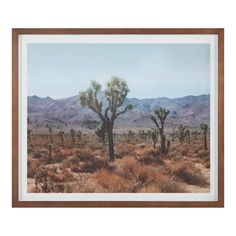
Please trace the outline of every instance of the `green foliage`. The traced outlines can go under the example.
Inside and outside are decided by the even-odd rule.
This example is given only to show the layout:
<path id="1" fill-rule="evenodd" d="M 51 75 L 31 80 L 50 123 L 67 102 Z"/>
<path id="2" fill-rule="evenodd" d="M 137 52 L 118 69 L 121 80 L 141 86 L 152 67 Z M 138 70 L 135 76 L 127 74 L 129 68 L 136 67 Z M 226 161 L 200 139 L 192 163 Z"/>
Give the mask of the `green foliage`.
<path id="1" fill-rule="evenodd" d="M 139 137 L 143 140 L 146 140 L 148 136 L 148 133 L 144 131 L 146 130 L 139 130 L 138 133 Z"/>
<path id="2" fill-rule="evenodd" d="M 200 132 L 196 129 L 192 131 L 191 134 L 194 138 L 196 141 L 198 138 L 201 134 L 201 132 Z"/>
<path id="3" fill-rule="evenodd" d="M 127 136 L 130 141 L 134 138 L 135 134 L 133 131 L 129 130 L 127 134 Z"/>
<path id="4" fill-rule="evenodd" d="M 171 141 L 175 141 L 175 140 L 178 136 L 178 131 L 174 130 L 170 133 Z"/>
<path id="5" fill-rule="evenodd" d="M 206 133 L 207 133 L 208 129 L 208 124 L 206 123 L 201 123 L 200 126 L 201 130 Z"/>
<path id="6" fill-rule="evenodd" d="M 107 131 L 105 126 L 103 122 L 102 122 L 96 127 L 95 134 L 103 141 L 101 142 L 105 143 L 106 135 Z"/>
<path id="7" fill-rule="evenodd" d="M 151 131 L 151 137 L 153 144 L 154 149 L 156 146 L 156 144 L 158 141 L 159 132 L 158 129 L 156 129 L 152 128 Z"/>

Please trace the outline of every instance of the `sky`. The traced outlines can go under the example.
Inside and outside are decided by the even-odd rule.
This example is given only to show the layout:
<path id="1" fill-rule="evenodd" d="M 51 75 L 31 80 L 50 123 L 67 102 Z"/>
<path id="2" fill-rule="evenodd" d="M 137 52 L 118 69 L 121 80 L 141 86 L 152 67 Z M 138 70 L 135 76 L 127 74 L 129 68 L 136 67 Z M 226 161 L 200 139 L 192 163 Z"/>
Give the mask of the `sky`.
<path id="1" fill-rule="evenodd" d="M 42 97 L 50 97 L 56 99 L 69 97 L 80 94 L 79 92 L 87 89 L 90 85 L 90 80 L 96 80 L 105 88 L 106 82 L 113 76 L 117 76 L 125 79 L 129 87 L 130 91 L 128 95 L 129 98 L 149 98 L 166 97 L 173 98 L 191 95 L 210 94 L 210 44 L 28 44 L 28 50 L 27 72 L 28 90 L 28 96 L 36 95 Z"/>

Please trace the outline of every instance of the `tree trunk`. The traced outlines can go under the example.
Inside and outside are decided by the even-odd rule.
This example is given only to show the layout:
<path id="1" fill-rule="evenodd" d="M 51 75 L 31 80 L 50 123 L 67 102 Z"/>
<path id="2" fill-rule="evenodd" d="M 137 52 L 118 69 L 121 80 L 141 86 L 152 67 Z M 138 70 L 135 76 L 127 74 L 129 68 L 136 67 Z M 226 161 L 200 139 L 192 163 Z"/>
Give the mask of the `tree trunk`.
<path id="1" fill-rule="evenodd" d="M 113 131 L 112 127 L 109 127 L 107 134 L 108 132 L 108 138 L 109 154 L 109 161 L 111 162 L 115 160 L 114 149 L 113 135 Z"/>
<path id="2" fill-rule="evenodd" d="M 165 154 L 166 149 L 165 144 L 166 140 L 165 135 L 162 134 L 161 137 L 161 153 L 164 154 Z"/>
<path id="3" fill-rule="evenodd" d="M 204 136 L 204 149 L 207 150 L 207 138 L 205 133 Z"/>
<path id="4" fill-rule="evenodd" d="M 53 141 L 52 136 L 52 132 L 50 132 L 50 143 L 52 144 Z"/>
<path id="5" fill-rule="evenodd" d="M 48 146 L 48 159 L 51 160 L 52 158 L 52 145 L 50 143 Z"/>

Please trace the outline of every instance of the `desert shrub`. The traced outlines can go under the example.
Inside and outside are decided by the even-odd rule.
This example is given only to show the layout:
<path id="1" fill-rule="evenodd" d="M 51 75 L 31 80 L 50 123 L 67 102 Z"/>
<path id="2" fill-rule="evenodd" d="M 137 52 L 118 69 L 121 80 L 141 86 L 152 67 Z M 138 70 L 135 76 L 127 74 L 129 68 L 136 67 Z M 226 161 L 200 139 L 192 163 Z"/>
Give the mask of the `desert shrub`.
<path id="1" fill-rule="evenodd" d="M 120 171 L 120 175 L 126 180 L 124 181 L 129 181 L 130 185 L 129 188 L 129 192 L 137 192 L 141 191 L 142 192 L 147 186 L 151 185 L 155 186 L 152 188 L 154 189 L 158 192 L 184 192 L 175 181 L 174 179 L 164 175 L 159 169 L 153 166 L 149 165 L 142 165 L 134 159 L 128 158 L 124 159 L 126 160 L 122 159 L 123 163 L 121 163 L 122 169 L 124 171 Z"/>
<path id="2" fill-rule="evenodd" d="M 49 177 L 48 174 L 48 170 L 46 166 L 45 165 L 41 165 L 37 172 L 38 173 L 34 176 L 35 180 L 35 192 L 42 192 L 46 193 L 53 192 L 54 185 L 55 184 L 51 182 Z"/>
<path id="3" fill-rule="evenodd" d="M 70 168 L 71 170 L 72 171 L 78 173 L 91 173 L 103 168 L 107 169 L 111 169 L 111 168 L 106 160 L 97 158 L 92 157 L 94 156 L 85 155 L 81 155 L 82 152 L 80 152 L 80 154 L 77 153 L 76 156 L 72 156 L 63 161 L 62 164 L 63 168 Z"/>
<path id="4" fill-rule="evenodd" d="M 42 153 L 36 152 L 38 153 L 33 153 L 32 157 L 36 159 L 38 159 L 42 157 L 43 156 Z"/>
<path id="5" fill-rule="evenodd" d="M 156 152 L 152 150 L 152 151 L 146 153 L 139 157 L 138 160 L 141 164 L 152 165 L 160 165 L 164 164 L 163 160 L 158 156 Z"/>
<path id="6" fill-rule="evenodd" d="M 27 162 L 27 177 L 30 178 L 34 178 L 34 177 L 37 173 L 38 169 L 41 164 L 38 160 L 30 159 L 28 159 Z"/>
<path id="7" fill-rule="evenodd" d="M 90 173 L 94 172 L 100 169 L 111 169 L 111 168 L 108 163 L 107 161 L 100 159 L 95 159 L 97 158 L 93 159 L 93 161 L 85 162 L 80 162 L 78 170 L 80 170 L 77 172 Z"/>
<path id="8" fill-rule="evenodd" d="M 128 192 L 129 190 L 129 185 L 125 179 L 120 176 L 115 174 L 108 170 L 104 169 L 101 169 L 103 170 L 99 170 L 94 176 L 95 181 L 96 179 L 97 184 L 101 186 L 103 191 L 106 192 Z"/>
<path id="9" fill-rule="evenodd" d="M 81 161 L 93 161 L 94 159 L 94 155 L 92 151 L 90 150 L 92 149 L 85 148 L 83 149 L 81 149 L 77 151 L 76 152 L 75 154 L 77 158 Z"/>
<path id="10" fill-rule="evenodd" d="M 209 157 L 210 154 L 209 150 L 201 150 L 197 153 L 197 157 L 203 158 L 208 157 Z"/>
<path id="11" fill-rule="evenodd" d="M 197 168 L 191 163 L 184 161 L 176 161 L 175 164 L 174 162 L 170 168 L 170 170 L 171 174 L 175 175 L 177 178 L 189 184 L 202 186 L 206 184 L 207 182 L 204 176 L 202 176 L 201 171 Z"/>
<path id="12" fill-rule="evenodd" d="M 73 181 L 77 180 L 77 179 L 69 169 L 60 169 L 58 170 L 59 167 L 52 165 L 51 166 L 41 165 L 38 169 L 38 170 L 34 177 L 35 179 L 35 192 L 42 192 L 46 193 L 55 192 L 65 192 L 64 185 L 65 183 L 69 181 Z"/>
<path id="13" fill-rule="evenodd" d="M 160 172 L 156 177 L 156 181 L 155 185 L 157 185 L 159 189 L 160 189 L 162 193 L 184 193 L 185 191 L 175 180 L 167 175 L 165 175 Z"/>
<path id="14" fill-rule="evenodd" d="M 55 150 L 53 156 L 53 161 L 56 162 L 61 162 L 67 158 L 68 156 L 63 152 L 59 149 L 57 150 Z"/>
<path id="15" fill-rule="evenodd" d="M 124 157 L 125 156 L 132 154 L 134 154 L 134 146 L 133 144 L 125 143 L 121 143 L 123 144 L 119 144 L 117 147 L 117 153 L 116 158 L 118 158 L 119 159 Z"/>

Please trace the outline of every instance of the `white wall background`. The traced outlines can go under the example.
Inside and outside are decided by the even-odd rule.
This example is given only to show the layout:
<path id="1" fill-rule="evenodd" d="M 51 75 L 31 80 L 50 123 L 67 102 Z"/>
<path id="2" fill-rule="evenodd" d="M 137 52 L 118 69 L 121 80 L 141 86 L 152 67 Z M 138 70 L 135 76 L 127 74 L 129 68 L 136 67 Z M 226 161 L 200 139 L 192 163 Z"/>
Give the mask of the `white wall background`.
<path id="1" fill-rule="evenodd" d="M 235 60 L 236 48 L 236 18 L 234 1 L 204 0 L 193 1 L 185 0 L 160 0 L 131 1 L 125 0 L 114 1 L 104 0 L 69 0 L 65 1 L 55 0 L 43 0 L 39 1 L 25 0 L 1 0 L 0 5 L 0 104 L 1 111 L 0 116 L 0 145 L 1 149 L 0 158 L 0 235 L 32 235 L 36 236 L 49 235 L 128 235 L 193 235 L 222 235 L 227 233 L 233 236 L 236 231 L 235 226 L 236 198 L 236 173 L 235 138 L 234 134 L 236 109 L 235 108 L 236 94 L 235 90 L 236 80 Z M 12 27 L 56 27 L 60 28 L 65 27 L 75 28 L 86 27 L 177 27 L 225 27 L 225 66 L 226 74 L 225 83 L 226 87 L 225 92 L 225 150 L 225 209 L 113 209 L 11 209 L 11 202 L 11 31 Z"/>

